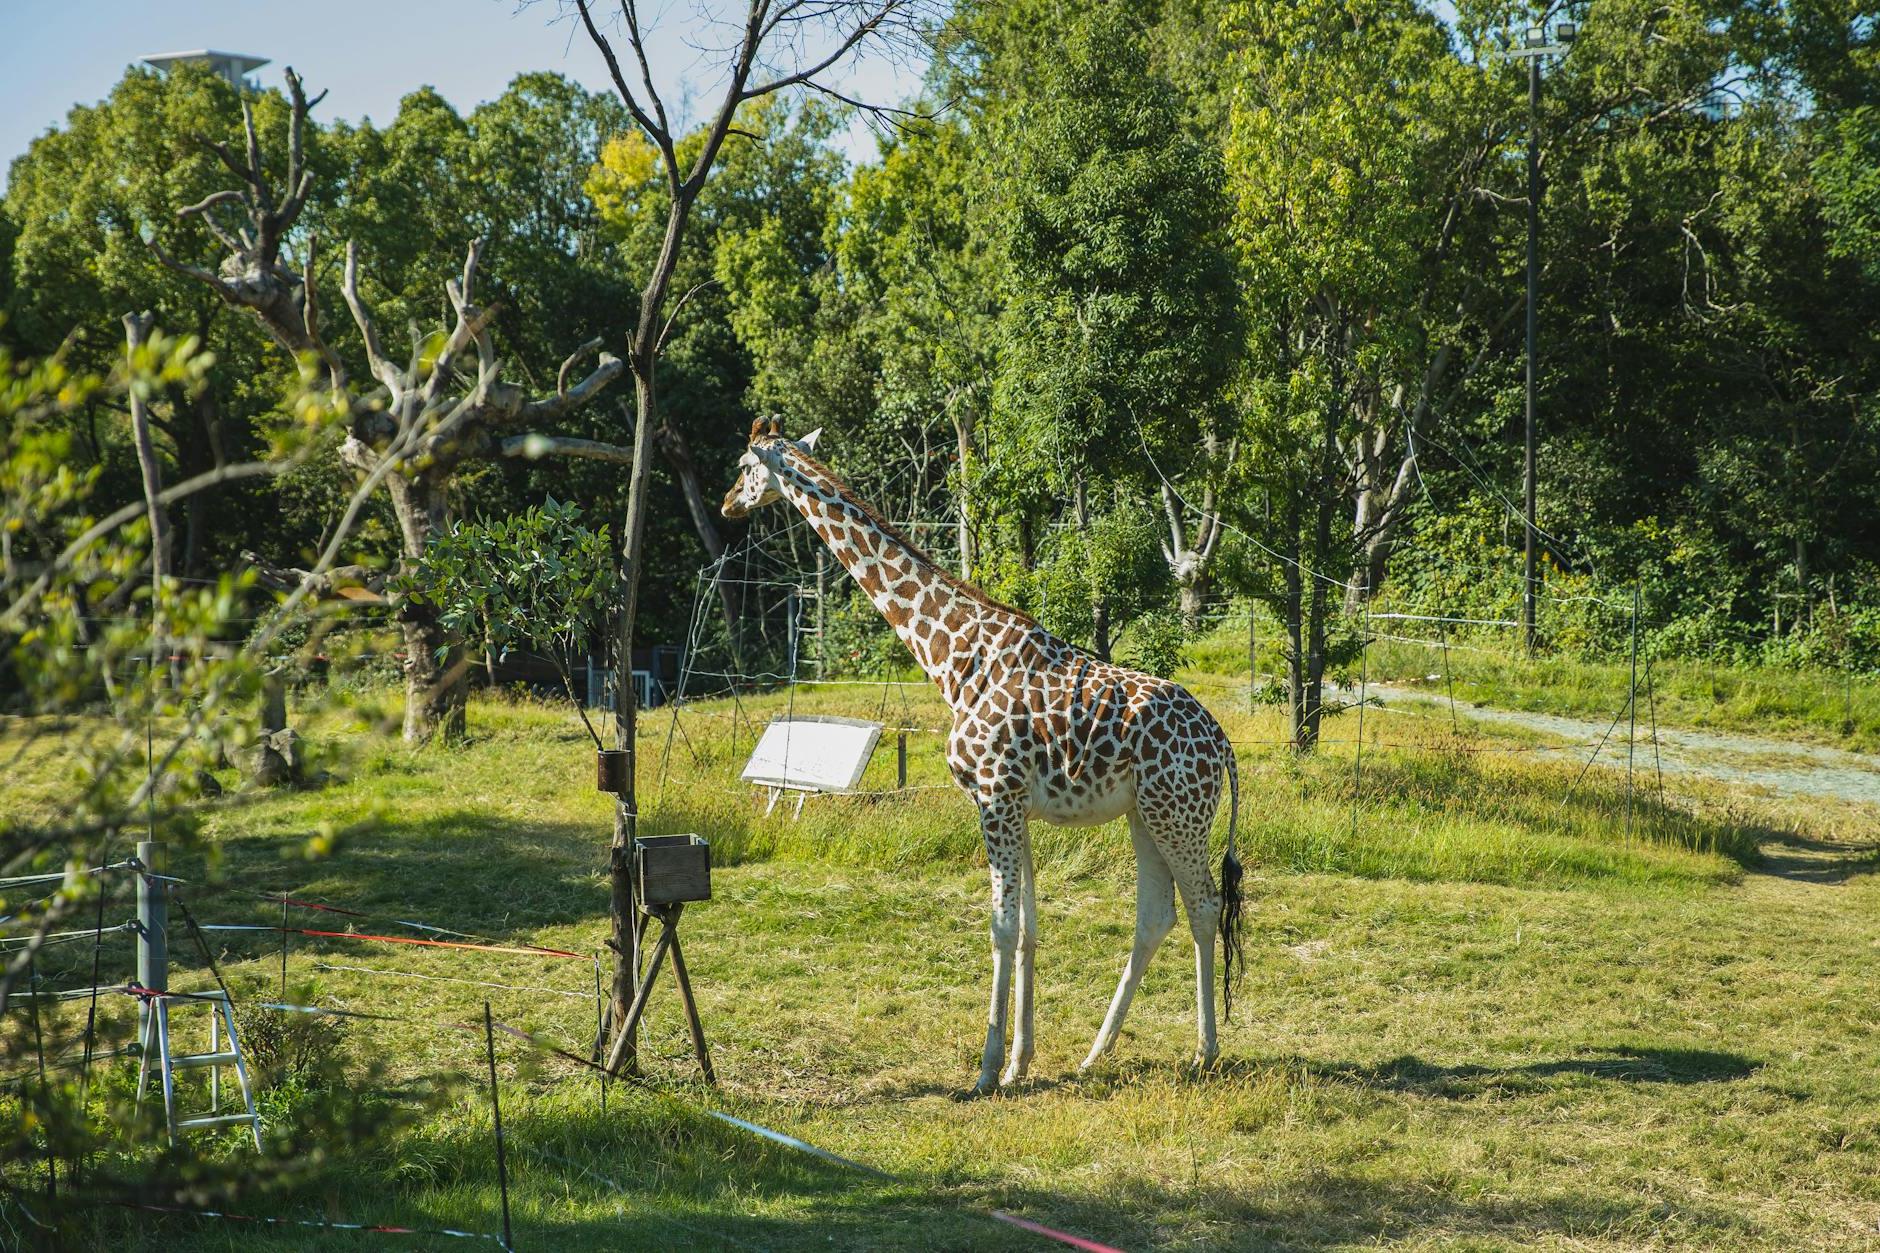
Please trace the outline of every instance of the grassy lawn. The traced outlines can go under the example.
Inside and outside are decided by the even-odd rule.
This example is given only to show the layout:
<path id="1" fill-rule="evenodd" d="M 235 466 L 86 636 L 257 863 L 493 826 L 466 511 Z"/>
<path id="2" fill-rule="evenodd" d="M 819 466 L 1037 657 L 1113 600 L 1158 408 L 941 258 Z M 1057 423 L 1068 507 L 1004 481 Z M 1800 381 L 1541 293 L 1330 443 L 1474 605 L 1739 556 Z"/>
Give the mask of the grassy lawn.
<path id="1" fill-rule="evenodd" d="M 1652 699 L 1662 725 L 1770 734 L 1867 752 L 1880 752 L 1880 677 L 1836 671 L 1795 671 L 1666 659 L 1641 664 L 1639 711 L 1642 726 Z M 1630 665 L 1545 656 L 1531 661 L 1510 650 L 1506 633 L 1485 640 L 1468 636 L 1465 628 L 1455 628 L 1446 657 L 1440 644 L 1407 642 L 1415 635 L 1437 638 L 1432 625 L 1391 623 L 1373 628 L 1385 637 L 1369 648 L 1368 673 L 1372 681 L 1421 686 L 1442 694 L 1452 686 L 1457 699 L 1496 707 L 1609 720 L 1625 706 L 1630 682 Z M 1205 672 L 1238 678 L 1243 691 L 1248 667 L 1245 616 L 1216 629 L 1190 646 L 1189 657 Z M 1276 626 L 1262 618 L 1261 674 L 1279 673 Z"/>
<path id="2" fill-rule="evenodd" d="M 1430 719 L 1368 720 L 1354 825 L 1351 716 L 1334 719 L 1319 760 L 1293 762 L 1275 716 L 1203 688 L 1240 747 L 1251 907 L 1247 973 L 1215 1076 L 1192 1077 L 1192 959 L 1179 928 L 1148 973 L 1114 1062 L 1077 1073 L 1120 971 L 1133 927 L 1133 866 L 1124 829 L 1037 830 L 1041 923 L 1038 1057 L 1023 1089 L 966 1103 L 984 1030 L 988 894 L 972 809 L 943 782 L 938 735 L 912 735 L 909 793 L 811 800 L 799 822 L 736 783 L 737 768 L 778 696 L 648 717 L 641 732 L 649 829 L 701 831 L 715 846 L 715 900 L 688 912 L 683 934 L 722 1088 L 700 1086 L 671 987 L 655 992 L 642 1051 L 651 1086 L 599 1089 L 590 1073 L 506 1038 L 497 1045 L 518 1249 L 1053 1248 L 983 1215 L 998 1208 L 1126 1248 L 1868 1248 L 1880 1243 L 1880 1106 L 1875 1103 L 1880 896 L 1871 811 L 1709 790 L 1640 808 L 1628 837 L 1622 782 L 1595 772 L 1568 798 L 1572 769 Z M 278 922 L 280 909 L 248 891 L 284 890 L 374 916 L 295 915 L 295 926 L 387 932 L 398 919 L 590 953 L 605 936 L 608 800 L 592 791 L 592 752 L 571 713 L 486 699 L 473 705 L 467 750 L 409 752 L 373 730 L 372 709 L 316 715 L 306 731 L 333 749 L 333 783 L 216 811 L 174 863 L 203 922 Z M 498 1019 L 585 1054 L 595 1026 L 589 962 L 294 937 L 288 955 L 289 999 L 409 1019 L 346 1022 L 334 1042 L 385 1133 L 362 1149 L 339 1143 L 293 1193 L 249 1199 L 244 1212 L 498 1230 L 482 1036 L 435 1025 L 479 1020 L 487 996 Z M 81 1219 L 72 1247 L 358 1249 L 372 1237 L 102 1209 Z M 219 932 L 218 963 L 240 998 L 280 994 L 276 936 Z M 53 804 L 61 754 L 86 728 L 50 727 L 7 785 L 14 805 Z M 889 1181 L 831 1166 L 709 1119 L 711 1107 L 891 1172 Z M 796 710 L 874 715 L 880 689 L 801 688 Z M 911 689 L 886 707 L 920 728 L 942 725 L 932 694 Z M 176 987 L 208 983 L 179 942 Z M 892 787 L 891 742 L 863 786 Z M 90 953 L 62 973 L 82 986 Z M 417 1237 L 401 1247 L 476 1247 Z"/>

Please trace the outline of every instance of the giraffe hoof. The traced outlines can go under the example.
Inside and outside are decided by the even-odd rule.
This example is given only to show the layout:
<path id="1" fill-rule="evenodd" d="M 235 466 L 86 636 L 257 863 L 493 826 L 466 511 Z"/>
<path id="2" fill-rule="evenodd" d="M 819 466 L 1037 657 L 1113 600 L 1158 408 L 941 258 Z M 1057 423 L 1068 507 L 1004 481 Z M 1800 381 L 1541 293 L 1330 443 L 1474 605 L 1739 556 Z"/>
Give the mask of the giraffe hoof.
<path id="1" fill-rule="evenodd" d="M 1219 1061 L 1218 1052 L 1197 1051 L 1193 1060 L 1193 1065 L 1197 1077 L 1211 1074 L 1217 1070 Z"/>
<path id="2" fill-rule="evenodd" d="M 995 1094 L 997 1090 L 995 1086 L 982 1081 L 972 1087 L 956 1093 L 953 1099 L 960 1102 L 968 1102 L 984 1099 Z"/>
<path id="3" fill-rule="evenodd" d="M 1012 1087 L 1022 1082 L 1027 1075 L 1023 1069 L 1009 1068 L 1000 1077 L 998 1085 L 1002 1088 Z"/>

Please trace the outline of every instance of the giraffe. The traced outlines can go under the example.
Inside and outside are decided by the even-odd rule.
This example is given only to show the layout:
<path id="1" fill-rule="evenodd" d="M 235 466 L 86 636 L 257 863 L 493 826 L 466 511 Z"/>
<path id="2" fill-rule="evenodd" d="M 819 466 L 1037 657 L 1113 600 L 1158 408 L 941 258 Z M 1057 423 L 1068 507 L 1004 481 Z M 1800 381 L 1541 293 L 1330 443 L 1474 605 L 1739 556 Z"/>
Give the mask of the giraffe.
<path id="1" fill-rule="evenodd" d="M 1196 953 L 1197 1068 L 1210 1069 L 1219 1055 L 1212 983 L 1216 934 L 1224 947 L 1223 1010 L 1231 1013 L 1231 981 L 1239 956 L 1241 869 L 1233 846 L 1239 796 L 1236 761 L 1224 731 L 1197 699 L 1178 684 L 1101 661 L 939 567 L 811 455 L 821 429 L 794 441 L 783 436 L 778 420 L 756 421 L 721 513 L 735 520 L 782 498 L 797 508 L 864 591 L 936 685 L 953 715 L 946 757 L 954 781 L 977 806 L 991 878 L 993 974 L 987 1033 L 975 1094 L 1022 1081 L 1032 1060 L 1037 910 L 1027 821 L 1035 817 L 1058 825 L 1093 826 L 1127 815 L 1138 870 L 1135 940 L 1112 1001 L 1083 1066 L 1086 1070 L 1111 1051 L 1148 962 L 1176 922 L 1174 895 L 1180 889 Z M 1209 835 L 1225 782 L 1231 795 L 1229 829 L 1219 892 L 1208 867 Z M 1009 1062 L 1001 1075 L 1009 999 L 1015 1006 Z"/>

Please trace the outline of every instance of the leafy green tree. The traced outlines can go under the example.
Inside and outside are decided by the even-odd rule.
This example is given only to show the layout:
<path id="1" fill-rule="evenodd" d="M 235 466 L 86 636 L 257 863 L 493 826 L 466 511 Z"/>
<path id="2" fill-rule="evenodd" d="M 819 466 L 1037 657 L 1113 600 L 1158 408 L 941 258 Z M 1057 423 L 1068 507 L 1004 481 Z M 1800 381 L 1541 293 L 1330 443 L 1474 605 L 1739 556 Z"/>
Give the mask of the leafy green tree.
<path id="1" fill-rule="evenodd" d="M 1542 529 L 1564 537 L 1577 561 L 1612 582 L 1642 581 L 1651 618 L 1687 618 L 1681 646 L 1728 650 L 1781 621 L 1786 631 L 1862 579 L 1863 557 L 1876 541 L 1867 504 L 1875 453 L 1871 324 L 1857 313 L 1873 290 L 1856 257 L 1837 247 L 1832 151 L 1863 51 L 1842 36 L 1824 37 L 1821 21 L 1834 9 L 1732 5 L 1717 10 L 1622 3 L 1589 10 L 1580 41 L 1549 79 L 1547 115 L 1549 193 L 1543 382 Z"/>
<path id="2" fill-rule="evenodd" d="M 308 377 L 324 377 L 330 404 L 350 419 L 337 458 L 369 484 L 384 484 L 397 523 L 398 561 L 405 566 L 420 560 L 430 537 L 448 522 L 459 470 L 489 458 L 567 454 L 623 462 L 631 453 L 596 441 L 521 429 L 554 423 L 594 401 L 625 368 L 608 353 L 578 384 L 570 381 L 571 370 L 596 341 L 570 355 L 556 372 L 553 391 L 537 395 L 505 379 L 489 328 L 495 311 L 479 299 L 483 239 L 471 238 L 460 273 L 442 282 L 453 320 L 450 327 L 418 343 L 410 357 L 388 353 L 379 334 L 373 296 L 363 288 L 358 241 L 348 241 L 340 290 L 357 335 L 356 348 L 345 347 L 323 320 L 315 236 L 306 235 L 298 263 L 291 253 L 320 172 L 317 149 L 309 150 L 308 103 L 298 76 L 289 70 L 284 157 L 271 161 L 265 155 L 255 108 L 243 101 L 243 156 L 224 142 L 203 138 L 238 184 L 181 209 L 229 251 L 214 270 L 179 259 L 153 240 L 150 249 L 168 268 L 204 284 L 230 306 L 249 312 Z M 468 662 L 426 601 L 403 597 L 395 609 L 403 635 L 406 688 L 405 737 L 413 741 L 462 735 Z M 411 129 L 425 136 L 414 148 L 451 129 L 451 115 L 433 98 L 421 98 Z M 377 389 L 356 391 L 354 367 L 360 360 Z"/>
<path id="3" fill-rule="evenodd" d="M 1146 500 L 1160 500 L 1169 522 L 1161 547 L 1190 614 L 1198 608 L 1219 531 L 1209 477 L 1226 455 L 1224 394 L 1240 337 L 1219 157 L 1187 128 L 1180 96 L 1149 64 L 1144 23 L 1121 6 L 1097 6 L 1060 25 L 1045 42 L 1027 85 L 988 111 L 989 128 L 1009 164 L 1001 210 L 1009 298 L 1003 311 L 988 484 L 1021 509 L 1040 510 L 1040 486 L 1068 503 L 1068 518 L 1087 537 L 1099 514 Z M 1089 636 L 1098 654 L 1108 656 L 1120 606 L 1133 589 L 1092 584 Z M 1197 545 L 1182 522 L 1189 493 L 1200 505 Z"/>
<path id="4" fill-rule="evenodd" d="M 1413 496 L 1416 430 L 1445 409 L 1518 309 L 1518 290 L 1481 281 L 1496 272 L 1496 158 L 1509 137 L 1508 111 L 1485 70 L 1460 60 L 1438 18 L 1405 0 L 1258 0 L 1230 8 L 1226 26 L 1236 45 L 1228 163 L 1251 335 L 1244 399 L 1241 523 L 1281 556 L 1282 568 L 1248 588 L 1272 601 L 1288 632 L 1289 691 L 1296 744 L 1307 749 L 1317 740 L 1324 673 L 1340 658 L 1329 617 L 1341 587 L 1354 605 L 1382 580 L 1389 552 Z"/>
<path id="5" fill-rule="evenodd" d="M 424 598 L 438 610 L 440 625 L 460 639 L 480 646 L 493 672 L 495 659 L 515 649 L 544 655 L 554 667 L 597 748 L 603 747 L 572 681 L 574 656 L 585 651 L 603 625 L 612 578 L 612 550 L 606 526 L 594 531 L 582 525 L 580 505 L 549 499 L 543 504 L 506 517 L 475 523 L 454 523 L 432 537 L 421 560 L 399 586 L 400 594 Z"/>
<path id="6" fill-rule="evenodd" d="M 1830 248 L 1836 256 L 1859 263 L 1870 281 L 1880 281 L 1880 106 L 1862 106 L 1835 119 L 1832 132 L 1814 164 L 1813 173 L 1821 184 L 1825 211 L 1831 226 Z"/>
<path id="7" fill-rule="evenodd" d="M 152 398 L 151 412 L 160 454 L 173 475 L 188 478 L 257 452 L 267 418 L 283 395 L 279 377 L 265 364 L 266 340 L 258 328 L 225 319 L 215 293 L 153 263 L 144 235 L 180 256 L 198 258 L 191 226 L 175 217 L 174 207 L 200 201 L 221 185 L 220 163 L 194 137 L 226 130 L 240 118 L 237 95 L 223 80 L 183 66 L 170 76 L 132 69 L 103 102 L 74 108 L 63 126 L 37 139 L 10 169 L 4 217 L 13 224 L 12 281 L 4 304 L 4 335 L 23 353 L 42 356 L 61 349 L 75 368 L 105 371 L 122 350 L 121 316 L 128 311 L 150 311 L 160 324 L 192 332 L 222 363 L 205 387 L 191 393 L 172 388 Z M 258 515 L 266 489 L 255 483 L 228 483 L 179 503 L 178 570 L 193 577 L 230 566 L 242 545 L 242 519 Z M 67 416 L 76 437 L 72 453 L 101 470 L 104 497 L 121 501 L 137 493 L 137 471 L 123 407 L 107 392 Z M 286 520 L 304 544 L 315 542 L 323 519 L 296 517 Z M 278 99 L 256 103 L 262 127 L 279 121 Z"/>

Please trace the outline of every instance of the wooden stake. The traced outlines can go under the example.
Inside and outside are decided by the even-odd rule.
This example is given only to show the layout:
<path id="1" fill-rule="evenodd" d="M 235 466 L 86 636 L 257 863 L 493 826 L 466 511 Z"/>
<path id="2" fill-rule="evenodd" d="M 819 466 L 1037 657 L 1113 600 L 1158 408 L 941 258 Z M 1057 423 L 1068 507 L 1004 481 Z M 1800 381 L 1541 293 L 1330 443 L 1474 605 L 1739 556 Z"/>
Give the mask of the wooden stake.
<path id="1" fill-rule="evenodd" d="M 507 1184 L 505 1147 L 494 1058 L 493 1031 L 493 1019 L 490 1004 L 486 999 L 485 1007 L 486 1045 L 496 1151 L 503 1222 L 503 1247 L 508 1250 L 514 1250 Z"/>
<path id="2" fill-rule="evenodd" d="M 1636 732 L 1636 701 L 1638 654 L 1639 585 L 1635 582 L 1631 629 L 1631 658 L 1628 706 L 1629 727 L 1628 734 L 1626 839 L 1630 841 L 1633 829 L 1634 789 L 1634 755 Z"/>
<path id="3" fill-rule="evenodd" d="M 639 980 L 636 994 L 619 1027 L 606 1066 L 609 1077 L 617 1075 L 621 1066 L 628 1056 L 640 1018 L 643 1014 L 650 991 L 656 979 L 659 967 L 671 945 L 674 934 L 671 925 L 667 923 L 656 943 L 648 966 L 643 977 Z"/>
<path id="4" fill-rule="evenodd" d="M 678 916 L 683 907 L 675 905 L 669 925 L 672 935 L 671 956 L 675 979 L 685 1011 L 696 1054 L 707 1084 L 715 1085 L 715 1077 L 700 1019 L 696 1006 L 676 931 Z"/>

